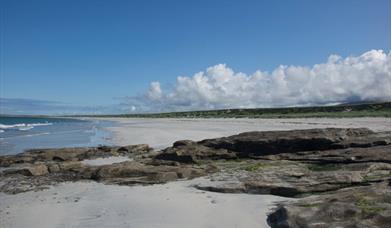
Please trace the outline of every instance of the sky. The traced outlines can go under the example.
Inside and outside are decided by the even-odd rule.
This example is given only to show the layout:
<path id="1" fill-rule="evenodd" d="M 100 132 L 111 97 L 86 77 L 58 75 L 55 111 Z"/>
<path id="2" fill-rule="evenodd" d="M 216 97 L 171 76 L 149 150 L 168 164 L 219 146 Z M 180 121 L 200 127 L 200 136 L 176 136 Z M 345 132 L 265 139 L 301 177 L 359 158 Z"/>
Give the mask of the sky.
<path id="1" fill-rule="evenodd" d="M 197 1 L 173 0 L 162 1 L 156 0 L 109 1 L 101 0 L 33 0 L 1 0 L 0 5 L 0 113 L 15 114 L 96 114 L 169 111 L 226 108 L 278 107 L 285 106 L 321 105 L 353 101 L 378 100 L 391 100 L 391 0 L 276 0 L 262 1 L 201 0 Z"/>

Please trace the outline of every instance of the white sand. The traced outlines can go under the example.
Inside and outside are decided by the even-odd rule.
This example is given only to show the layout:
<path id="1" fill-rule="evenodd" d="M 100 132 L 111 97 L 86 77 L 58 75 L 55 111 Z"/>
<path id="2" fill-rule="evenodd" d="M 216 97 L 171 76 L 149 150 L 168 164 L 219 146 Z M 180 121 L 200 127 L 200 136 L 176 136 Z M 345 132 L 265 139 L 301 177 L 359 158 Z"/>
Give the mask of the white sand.
<path id="1" fill-rule="evenodd" d="M 109 164 L 119 163 L 121 162 L 133 160 L 128 157 L 122 156 L 112 156 L 111 157 L 92 159 L 88 159 L 81 161 L 84 164 L 92 166 L 108 165 Z"/>
<path id="2" fill-rule="evenodd" d="M 365 127 L 369 128 L 375 131 L 391 131 L 391 118 L 345 118 L 341 119 L 319 118 L 297 119 L 148 119 L 116 118 L 107 118 L 120 124 L 116 126 L 108 129 L 113 132 L 113 143 L 119 145 L 125 145 L 142 143 L 146 143 L 155 148 L 163 148 L 169 146 L 175 141 L 184 139 L 199 140 L 211 138 L 227 136 L 247 131 L 287 130 L 296 129 L 322 128 L 333 127 L 348 127 L 352 128 Z"/>
<path id="3" fill-rule="evenodd" d="M 169 228 L 177 227 L 198 228 L 204 227 L 213 228 L 225 227 L 230 228 L 267 227 L 266 220 L 266 214 L 273 201 L 285 199 L 281 197 L 243 194 L 222 194 L 210 192 L 206 192 L 189 187 L 189 185 L 204 180 L 201 178 L 197 180 L 172 182 L 164 185 L 138 186 L 132 187 L 107 185 L 91 182 L 65 183 L 44 191 L 23 193 L 16 195 L 7 195 L 0 193 L 1 204 L 0 221 L 0 227 L 38 227 L 42 228 L 49 227 L 102 227 Z"/>
<path id="4" fill-rule="evenodd" d="M 106 227 L 165 228 L 185 227 L 189 228 L 248 227 L 267 228 L 266 217 L 274 201 L 284 200 L 284 198 L 267 195 L 230 194 L 204 192 L 188 186 L 193 183 L 205 180 L 201 178 L 195 180 L 174 182 L 162 185 L 128 187 L 124 186 L 105 185 L 93 182 L 64 183 L 45 191 L 23 193 L 15 195 L 7 195 L 0 193 L 0 227 Z M 118 122 L 119 126 L 109 128 L 114 134 L 114 143 L 119 145 L 147 143 L 158 148 L 168 146 L 177 140 L 184 139 L 200 140 L 207 138 L 226 136 L 246 131 L 261 130 L 279 130 L 334 127 L 367 127 L 376 131 L 391 131 L 391 120 L 386 118 L 357 118 L 355 119 L 208 119 L 204 120 L 148 119 L 110 119 Z"/>

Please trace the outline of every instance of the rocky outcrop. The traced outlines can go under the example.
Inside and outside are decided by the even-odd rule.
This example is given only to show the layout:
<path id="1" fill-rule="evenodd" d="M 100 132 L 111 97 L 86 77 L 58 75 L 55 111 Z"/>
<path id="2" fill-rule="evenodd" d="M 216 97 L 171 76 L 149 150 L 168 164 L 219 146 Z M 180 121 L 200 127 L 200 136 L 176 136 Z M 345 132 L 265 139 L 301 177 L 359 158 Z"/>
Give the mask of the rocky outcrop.
<path id="1" fill-rule="evenodd" d="M 267 221 L 272 228 L 301 227 L 388 227 L 391 223 L 391 189 L 387 181 L 382 183 L 376 184 L 371 186 L 348 188 L 336 191 L 330 194 L 309 197 L 301 200 L 279 205 L 268 217 Z"/>
<path id="2" fill-rule="evenodd" d="M 140 162 L 132 161 L 99 167 L 92 177 L 94 180 L 103 181 L 107 183 L 126 184 L 126 185 L 133 184 L 148 184 L 163 183 L 183 178 L 192 178 L 202 176 L 206 174 L 205 167 L 179 166 L 175 166 L 163 165 L 155 166 Z"/>
<path id="3" fill-rule="evenodd" d="M 217 149 L 205 146 L 192 141 L 187 140 L 185 141 L 179 141 L 174 143 L 173 146 L 165 149 L 162 152 L 155 156 L 155 159 L 176 161 L 182 163 L 196 163 L 202 160 L 209 160 L 228 159 L 232 159 L 237 158 L 237 154 L 233 152 L 226 149 Z"/>
<path id="4" fill-rule="evenodd" d="M 13 194 L 25 191 L 36 190 L 44 188 L 49 185 L 65 181 L 77 181 L 82 179 L 91 180 L 107 183 L 124 185 L 164 183 L 166 182 L 184 178 L 193 178 L 201 176 L 217 171 L 212 165 L 200 165 L 194 166 L 190 164 L 187 165 L 172 161 L 160 160 L 154 158 L 156 154 L 148 145 L 141 144 L 121 147 L 109 147 L 105 146 L 93 148 L 68 148 L 56 149 L 30 150 L 22 154 L 5 156 L 1 157 L 0 164 L 3 168 L 0 168 L 0 191 Z M 126 156 L 132 159 L 128 161 L 106 165 L 94 166 L 87 165 L 81 161 L 88 159 L 103 158 L 113 156 Z"/>
<path id="5" fill-rule="evenodd" d="M 213 159 L 218 161 L 213 163 L 220 171 L 210 175 L 210 181 L 194 186 L 199 189 L 209 191 L 228 193 L 270 194 L 288 197 L 298 197 L 304 199 L 293 203 L 281 203 L 268 218 L 269 224 L 274 227 L 388 227 L 391 221 L 390 187 L 391 177 L 391 132 L 375 133 L 365 129 L 315 129 L 308 130 L 269 132 L 249 132 L 227 137 L 205 140 L 198 142 L 179 142 L 163 151 L 155 158 L 168 160 L 184 163 L 201 163 L 209 162 Z M 185 154 L 189 159 L 183 160 Z M 216 149 L 215 153 L 208 148 Z"/>
<path id="6" fill-rule="evenodd" d="M 49 173 L 47 166 L 43 164 L 37 164 L 33 165 L 30 165 L 28 166 L 5 170 L 4 173 L 5 175 L 16 174 L 20 174 L 26 176 L 38 176 L 45 175 Z"/>
<path id="7" fill-rule="evenodd" d="M 325 165 L 312 163 L 301 163 L 290 161 L 226 161 L 217 163 L 217 166 L 221 171 L 210 175 L 212 181 L 203 183 L 194 187 L 199 189 L 227 193 L 241 193 L 264 194 L 269 194 L 288 197 L 301 197 L 310 194 L 322 193 L 353 186 L 362 186 L 391 179 L 391 165 L 386 163 L 358 163 L 346 165 L 344 164 L 329 164 Z"/>
<path id="8" fill-rule="evenodd" d="M 148 153 L 152 151 L 152 148 L 145 144 L 140 144 L 138 145 L 133 145 L 122 147 L 110 147 L 106 146 L 85 148 L 72 148 L 50 149 L 37 149 L 29 150 L 24 153 L 18 154 L 18 155 L 0 156 L 0 167 L 7 167 L 13 164 L 21 164 L 25 163 L 27 164 L 39 162 L 49 162 L 51 161 L 56 162 L 77 161 L 81 161 L 81 160 L 98 158 L 114 156 L 130 156 L 130 157 Z"/>
<path id="9" fill-rule="evenodd" d="M 317 152 L 321 155 L 328 156 L 329 153 L 332 156 L 341 152 L 345 154 L 345 160 L 359 160 L 363 158 L 362 154 L 365 154 L 369 149 L 379 146 L 386 146 L 391 144 L 390 133 L 375 133 L 367 129 L 349 129 L 329 128 L 327 129 L 316 129 L 304 130 L 282 131 L 248 132 L 232 136 L 213 139 L 208 139 L 198 142 L 189 141 L 189 140 L 175 142 L 173 146 L 162 151 L 156 158 L 159 159 L 176 161 L 184 163 L 196 163 L 202 160 L 235 159 L 241 158 L 262 159 L 288 159 L 297 155 L 297 159 L 305 159 L 307 153 L 309 155 Z M 381 153 L 374 161 L 380 161 L 384 153 Z M 357 153 L 357 156 L 350 156 L 350 153 Z M 381 149 L 377 151 L 387 150 L 387 148 Z M 356 150 L 356 148 L 364 148 L 360 150 Z M 285 154 L 280 157 L 277 157 L 281 154 Z M 389 160 L 389 156 L 385 159 Z"/>
<path id="10" fill-rule="evenodd" d="M 227 137 L 208 139 L 197 142 L 187 140 L 177 141 L 172 146 L 160 151 L 154 151 L 147 145 L 135 145 L 123 147 L 103 147 L 31 150 L 21 154 L 0 157 L 0 191 L 14 194 L 25 191 L 38 190 L 63 181 L 92 180 L 104 183 L 126 185 L 163 183 L 184 178 L 188 179 L 207 175 L 209 180 L 193 187 L 204 190 L 226 193 L 272 194 L 280 196 L 302 198 L 296 201 L 282 203 L 270 215 L 268 221 L 272 227 L 386 227 L 390 222 L 390 213 L 391 151 L 391 132 L 376 133 L 366 129 L 346 129 L 330 128 L 286 131 L 249 132 Z M 87 159 L 102 158 L 112 156 L 125 156 L 132 159 L 124 162 L 97 166 L 86 165 L 83 160 Z"/>
<path id="11" fill-rule="evenodd" d="M 307 151 L 321 151 L 339 149 L 353 147 L 367 147 L 379 145 L 387 145 L 391 142 L 388 134 L 377 134 L 367 129 L 349 129 L 329 128 L 327 129 L 293 130 L 294 131 L 276 131 L 254 132 L 247 132 L 232 136 L 214 139 L 209 139 L 199 142 L 200 145 L 218 149 L 226 149 L 235 152 L 240 158 L 253 157 L 255 158 L 260 156 L 280 154 L 281 153 L 293 153 Z"/>
<path id="12" fill-rule="evenodd" d="M 275 155 L 264 156 L 263 159 L 278 160 L 283 160 L 300 161 L 321 163 L 325 164 L 336 163 L 363 163 L 374 162 L 391 163 L 391 145 L 379 146 L 366 147 L 362 148 L 354 147 L 343 149 L 330 150 L 322 151 L 306 151 L 294 153 L 282 153 Z"/>

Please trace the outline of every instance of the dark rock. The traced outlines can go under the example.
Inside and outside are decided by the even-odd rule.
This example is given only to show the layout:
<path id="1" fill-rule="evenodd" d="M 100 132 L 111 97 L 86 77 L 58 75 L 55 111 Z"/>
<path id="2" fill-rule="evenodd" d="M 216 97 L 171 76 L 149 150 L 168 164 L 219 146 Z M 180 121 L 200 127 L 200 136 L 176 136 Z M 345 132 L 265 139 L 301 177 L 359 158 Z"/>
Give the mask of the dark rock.
<path id="1" fill-rule="evenodd" d="M 137 145 L 133 145 L 122 147 L 111 147 L 105 146 L 95 147 L 73 148 L 47 149 L 37 149 L 29 150 L 21 154 L 4 156 L 0 156 L 0 167 L 7 167 L 14 164 L 21 164 L 39 162 L 49 162 L 51 161 L 56 162 L 77 161 L 81 161 L 87 159 L 91 159 L 103 157 L 116 156 L 135 156 L 149 153 L 153 150 L 148 145 L 144 144 Z"/>
<path id="2" fill-rule="evenodd" d="M 179 140 L 181 141 L 177 141 L 173 143 L 173 147 L 177 147 L 191 145 L 195 144 L 197 142 L 195 142 L 191 140 Z"/>
<path id="3" fill-rule="evenodd" d="M 283 153 L 294 153 L 302 151 L 327 150 L 346 148 L 353 144 L 355 139 L 362 139 L 363 136 L 367 137 L 375 134 L 373 132 L 367 129 L 349 129 L 329 128 L 327 129 L 314 129 L 304 130 L 282 131 L 249 132 L 227 137 L 203 140 L 198 144 L 218 149 L 225 149 L 236 152 L 239 157 L 253 157 Z M 357 147 L 363 143 L 356 142 L 355 146 Z"/>
<path id="4" fill-rule="evenodd" d="M 168 181 L 172 181 L 181 178 L 192 178 L 202 176 L 206 174 L 204 170 L 200 168 L 194 168 L 190 166 L 167 166 L 163 165 L 157 166 L 153 166 L 134 161 L 130 161 L 109 165 L 99 167 L 95 174 L 91 177 L 94 179 L 99 181 L 112 182 L 112 180 L 118 183 L 119 179 L 123 179 L 129 183 L 129 178 L 140 180 L 140 178 L 146 182 L 147 179 L 148 183 L 163 183 Z"/>
<path id="5" fill-rule="evenodd" d="M 174 147 L 170 147 L 165 149 L 159 154 L 155 156 L 155 159 L 166 160 L 176 161 L 182 163 L 196 163 L 200 160 L 208 160 L 229 159 L 233 159 L 237 158 L 236 153 L 232 152 L 225 149 L 216 149 L 204 146 L 199 144 L 193 143 L 184 143 L 184 141 L 174 143 Z"/>
<path id="6" fill-rule="evenodd" d="M 282 204 L 279 206 L 269 215 L 267 220 L 269 225 L 274 228 L 297 227 L 389 227 L 391 219 L 391 190 L 385 182 L 379 184 L 363 187 L 358 187 L 340 190 L 333 193 L 314 197 L 305 198 L 301 200 Z"/>
<path id="7" fill-rule="evenodd" d="M 26 176 L 39 176 L 49 174 L 47 166 L 43 164 L 39 164 L 35 165 L 29 165 L 22 167 L 14 168 L 5 170 L 5 171 L 2 172 L 6 175 L 19 174 Z"/>

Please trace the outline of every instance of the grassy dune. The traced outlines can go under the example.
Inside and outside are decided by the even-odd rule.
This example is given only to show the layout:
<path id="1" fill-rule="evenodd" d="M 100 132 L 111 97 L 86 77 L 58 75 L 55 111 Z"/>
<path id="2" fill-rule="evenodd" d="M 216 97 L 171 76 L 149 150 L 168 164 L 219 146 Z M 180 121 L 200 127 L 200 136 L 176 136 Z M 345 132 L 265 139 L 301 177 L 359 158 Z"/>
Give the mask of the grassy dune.
<path id="1" fill-rule="evenodd" d="M 171 112 L 159 113 L 135 114 L 105 115 L 100 115 L 97 117 L 118 117 L 141 118 L 297 118 L 320 117 L 340 118 L 347 117 L 391 117 L 391 102 L 384 102 L 382 103 L 358 104 L 351 104 L 331 106 L 300 107 L 274 108 L 237 109 L 208 110 L 202 111 Z"/>

